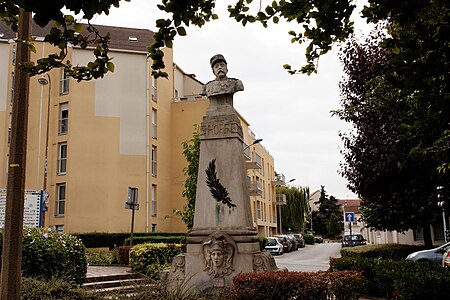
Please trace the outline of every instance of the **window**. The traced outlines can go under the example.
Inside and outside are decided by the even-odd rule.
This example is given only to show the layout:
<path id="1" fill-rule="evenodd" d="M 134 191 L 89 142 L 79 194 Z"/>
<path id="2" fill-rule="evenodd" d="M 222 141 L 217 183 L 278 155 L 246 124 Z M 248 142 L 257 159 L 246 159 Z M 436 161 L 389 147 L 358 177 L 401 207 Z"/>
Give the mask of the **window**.
<path id="1" fill-rule="evenodd" d="M 414 241 L 420 241 L 424 240 L 423 230 L 421 229 L 416 229 L 413 231 Z"/>
<path id="2" fill-rule="evenodd" d="M 57 185 L 56 212 L 56 216 L 64 216 L 65 211 L 66 191 L 66 184 L 59 184 Z"/>
<path id="3" fill-rule="evenodd" d="M 157 224 L 152 224 L 152 230 L 151 228 L 152 231 L 150 232 L 156 232 L 156 228 Z"/>
<path id="4" fill-rule="evenodd" d="M 151 79 L 152 87 L 152 100 L 155 102 L 157 102 L 157 96 L 156 81 L 154 77 L 152 75 Z"/>
<path id="5" fill-rule="evenodd" d="M 12 65 L 15 65 L 16 57 L 16 46 L 13 46 L 12 51 L 12 61 L 11 59 Z"/>
<path id="6" fill-rule="evenodd" d="M 157 150 L 155 146 L 152 146 L 152 150 L 151 157 L 152 161 L 151 162 L 152 166 L 151 167 L 152 172 L 152 176 L 157 176 Z"/>
<path id="7" fill-rule="evenodd" d="M 157 138 L 157 111 L 154 109 L 152 109 L 152 138 L 155 139 Z"/>
<path id="8" fill-rule="evenodd" d="M 60 104 L 59 113 L 59 119 L 58 134 L 62 135 L 63 134 L 67 134 L 68 130 L 68 115 L 69 111 L 67 102 L 62 104 Z"/>
<path id="9" fill-rule="evenodd" d="M 67 143 L 60 143 L 58 149 L 59 147 L 58 162 L 58 168 L 57 172 L 60 176 L 61 175 L 66 173 L 67 163 Z"/>
<path id="10" fill-rule="evenodd" d="M 69 77 L 64 69 L 62 69 L 61 82 L 61 89 L 60 94 L 64 95 L 69 93 L 69 83 L 70 77 Z"/>
<path id="11" fill-rule="evenodd" d="M 257 219 L 261 219 L 261 202 L 259 201 L 257 201 Z"/>
<path id="12" fill-rule="evenodd" d="M 156 217 L 157 215 L 157 200 L 156 195 L 157 197 L 156 190 L 156 185 L 152 185 L 152 189 L 151 193 L 152 199 L 152 203 L 151 207 L 152 211 L 152 217 Z"/>
<path id="13" fill-rule="evenodd" d="M 10 145 L 11 141 L 11 131 L 12 113 L 9 113 L 9 118 L 8 133 L 8 145 Z"/>
<path id="14" fill-rule="evenodd" d="M 59 233 L 63 233 L 64 231 L 64 225 L 55 225 L 55 230 Z"/>
<path id="15" fill-rule="evenodd" d="M 443 224 L 435 223 L 433 225 L 434 240 L 436 241 L 440 240 L 444 240 L 444 231 Z"/>
<path id="16" fill-rule="evenodd" d="M 11 72 L 11 79 L 10 96 L 10 104 L 14 103 L 13 102 L 14 94 L 15 76 L 14 71 L 12 74 Z"/>

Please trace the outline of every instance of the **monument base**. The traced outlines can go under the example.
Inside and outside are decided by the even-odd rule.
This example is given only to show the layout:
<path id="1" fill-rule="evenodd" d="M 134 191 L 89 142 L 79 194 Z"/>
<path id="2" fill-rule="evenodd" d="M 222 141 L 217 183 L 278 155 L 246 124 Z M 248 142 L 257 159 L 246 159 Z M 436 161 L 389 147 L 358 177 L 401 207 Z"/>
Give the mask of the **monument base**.
<path id="1" fill-rule="evenodd" d="M 235 236 L 230 235 L 223 231 L 217 231 L 207 236 L 190 238 L 187 239 L 194 243 L 188 243 L 186 253 L 178 255 L 173 261 L 171 268 L 163 277 L 167 282 L 167 287 L 173 292 L 177 292 L 181 291 L 185 294 L 202 294 L 217 293 L 233 286 L 233 277 L 238 274 L 242 273 L 275 271 L 278 270 L 274 259 L 270 254 L 260 251 L 260 246 L 256 235 L 251 236 L 247 235 Z M 217 241 L 222 242 L 227 246 L 231 264 L 227 266 L 227 258 L 224 256 L 223 263 L 215 265 L 209 258 L 210 253 L 209 249 L 205 249 L 210 245 L 214 245 Z"/>

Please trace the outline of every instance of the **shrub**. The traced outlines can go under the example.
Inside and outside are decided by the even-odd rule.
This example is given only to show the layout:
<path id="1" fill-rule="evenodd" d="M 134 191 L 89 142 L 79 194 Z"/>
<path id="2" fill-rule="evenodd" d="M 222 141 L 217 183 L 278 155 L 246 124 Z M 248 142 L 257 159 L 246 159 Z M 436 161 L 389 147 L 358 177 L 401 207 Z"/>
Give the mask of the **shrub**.
<path id="1" fill-rule="evenodd" d="M 446 299 L 450 293 L 450 270 L 431 264 L 404 260 L 400 261 L 354 257 L 345 257 L 330 260 L 330 270 L 354 270 L 362 272 L 367 281 L 367 286 L 366 295 L 380 297 L 385 297 L 389 299 L 395 297 L 399 299 Z"/>
<path id="2" fill-rule="evenodd" d="M 314 236 L 310 234 L 305 234 L 304 236 L 303 234 L 304 241 L 305 239 L 305 244 L 314 245 L 315 241 Z"/>
<path id="3" fill-rule="evenodd" d="M 50 228 L 23 228 L 22 256 L 22 275 L 25 277 L 41 277 L 47 279 L 58 277 L 63 277 L 68 281 L 72 281 L 79 284 L 84 282 L 87 270 L 87 264 L 84 246 L 79 239 L 74 236 L 58 232 Z M 0 252 L 2 249 L 2 234 L 0 234 Z"/>
<path id="4" fill-rule="evenodd" d="M 22 291 L 21 300 L 53 300 L 57 299 L 62 300 L 99 300 L 104 298 L 99 295 L 96 295 L 65 281 L 64 279 L 58 278 L 53 278 L 47 281 L 34 278 L 22 278 Z"/>
<path id="5" fill-rule="evenodd" d="M 88 233 L 79 233 L 73 234 L 81 239 L 84 245 L 88 248 L 92 248 L 107 247 L 111 250 L 118 246 L 125 245 L 129 245 L 129 241 L 125 244 L 125 240 L 130 237 L 130 233 L 116 233 L 94 232 Z M 141 236 L 186 236 L 186 233 L 167 233 L 163 232 L 153 233 L 139 233 L 134 233 L 133 240 Z"/>
<path id="6" fill-rule="evenodd" d="M 382 245 L 369 245 L 353 247 L 343 248 L 341 250 L 341 257 L 356 257 L 375 258 L 379 258 L 397 260 L 402 260 L 406 258 L 409 254 L 426 248 L 423 246 L 401 245 L 397 244 L 386 244 Z"/>
<path id="7" fill-rule="evenodd" d="M 86 256 L 88 265 L 110 265 L 117 262 L 114 261 L 117 259 L 114 255 L 114 251 L 111 251 L 111 253 L 108 249 L 102 248 L 89 248 L 87 249 L 86 250 Z"/>
<path id="8" fill-rule="evenodd" d="M 182 253 L 182 245 L 178 244 L 162 244 L 164 243 L 152 244 L 148 243 L 134 246 L 130 252 L 130 266 L 132 270 L 146 274 L 150 276 L 154 279 L 159 279 L 159 273 L 155 277 L 155 270 L 162 270 L 162 266 L 170 264 L 176 255 Z"/>
<path id="9" fill-rule="evenodd" d="M 263 251 L 266 245 L 268 240 L 267 237 L 259 236 L 258 239 L 261 252 L 262 251 Z"/>
<path id="10" fill-rule="evenodd" d="M 364 281 L 362 275 L 357 272 L 352 271 L 336 272 L 294 272 L 280 271 L 278 272 L 252 273 L 243 273 L 236 275 L 233 279 L 233 298 L 238 299 L 253 299 L 257 300 L 274 299 L 318 299 L 330 299 L 334 296 L 338 299 L 359 299 L 359 294 L 363 287 Z"/>
<path id="11" fill-rule="evenodd" d="M 185 244 L 186 242 L 186 235 L 161 236 L 157 235 L 155 236 L 151 235 L 153 236 L 139 236 L 133 237 L 133 245 L 136 245 L 146 243 L 157 243 L 176 244 Z M 124 244 L 122 245 L 129 245 L 130 243 L 130 237 L 129 237 L 124 240 Z"/>

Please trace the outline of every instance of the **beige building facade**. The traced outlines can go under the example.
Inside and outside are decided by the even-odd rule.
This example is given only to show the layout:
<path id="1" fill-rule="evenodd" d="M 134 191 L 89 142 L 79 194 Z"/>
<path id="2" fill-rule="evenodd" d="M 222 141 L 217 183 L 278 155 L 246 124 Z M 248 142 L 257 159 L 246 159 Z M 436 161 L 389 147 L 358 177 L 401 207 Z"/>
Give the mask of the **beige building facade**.
<path id="1" fill-rule="evenodd" d="M 182 196 L 184 177 L 183 172 L 186 162 L 182 154 L 182 142 L 192 139 L 194 124 L 199 124 L 209 101 L 198 95 L 202 85 L 192 74 L 187 74 L 173 63 L 173 51 L 165 48 L 165 65 L 170 78 L 154 80 L 150 75 L 152 62 L 147 57 L 146 47 L 152 38 L 152 32 L 147 30 L 97 26 L 103 32 L 110 31 L 112 39 L 110 49 L 115 66 L 115 72 L 108 74 L 102 79 L 79 83 L 67 77 L 61 69 L 52 70 L 38 81 L 39 75 L 30 79 L 30 99 L 28 131 L 26 189 L 48 191 L 48 211 L 44 213 L 44 224 L 69 233 L 84 232 L 129 232 L 131 228 L 131 210 L 125 208 L 129 187 L 138 188 L 139 210 L 135 211 L 134 232 L 183 232 L 187 229 L 181 219 L 173 214 L 173 209 L 181 209 L 186 201 Z M 260 235 L 270 235 L 276 232 L 276 222 L 274 172 L 274 159 L 260 143 L 246 148 L 249 153 L 248 173 L 249 185 L 254 191 L 251 196 L 254 224 Z M 14 35 L 0 22 L 0 171 L 0 188 L 6 188 L 15 57 Z M 36 51 L 31 57 L 34 61 L 54 50 L 42 40 L 46 29 L 33 27 Z M 92 59 L 90 50 L 70 48 L 67 59 L 75 65 L 83 64 Z M 241 117 L 246 142 L 249 146 L 256 139 L 246 121 Z"/>

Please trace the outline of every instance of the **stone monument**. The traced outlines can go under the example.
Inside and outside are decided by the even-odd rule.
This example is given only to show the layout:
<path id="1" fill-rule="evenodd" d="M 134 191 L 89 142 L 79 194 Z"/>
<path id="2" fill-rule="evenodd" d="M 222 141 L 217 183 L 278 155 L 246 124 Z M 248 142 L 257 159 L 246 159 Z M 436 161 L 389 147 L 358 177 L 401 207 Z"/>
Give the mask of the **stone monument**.
<path id="1" fill-rule="evenodd" d="M 167 275 L 170 288 L 181 287 L 186 291 L 203 291 L 212 288 L 223 288 L 231 286 L 233 276 L 245 272 L 260 272 L 278 270 L 272 255 L 260 251 L 257 232 L 253 226 L 247 181 L 244 153 L 243 133 L 239 118 L 233 106 L 233 94 L 238 91 L 243 91 L 244 87 L 241 80 L 227 77 L 227 63 L 223 55 L 217 54 L 211 58 L 210 63 L 216 79 L 209 82 L 204 86 L 201 93 L 209 98 L 210 104 L 203 118 L 200 129 L 200 154 L 195 208 L 194 223 L 187 240 L 187 251 L 174 259 L 171 269 Z"/>

